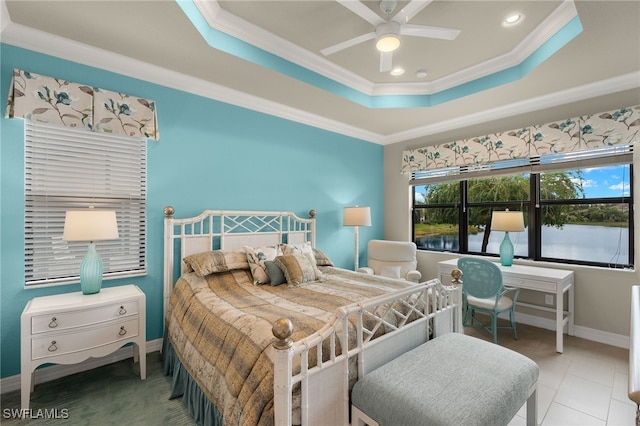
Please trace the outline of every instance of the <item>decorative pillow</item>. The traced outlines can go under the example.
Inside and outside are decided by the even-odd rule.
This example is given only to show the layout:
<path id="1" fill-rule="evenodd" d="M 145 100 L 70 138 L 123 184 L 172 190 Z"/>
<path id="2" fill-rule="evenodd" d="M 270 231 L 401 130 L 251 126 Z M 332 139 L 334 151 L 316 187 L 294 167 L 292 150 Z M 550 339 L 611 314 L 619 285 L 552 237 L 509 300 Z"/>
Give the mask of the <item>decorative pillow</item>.
<path id="1" fill-rule="evenodd" d="M 284 255 L 299 254 L 304 254 L 308 253 L 311 254 L 313 253 L 313 249 L 310 242 L 303 242 L 305 243 L 287 244 L 280 244 L 281 248 Z"/>
<path id="2" fill-rule="evenodd" d="M 276 256 L 274 262 L 283 272 L 289 285 L 295 286 L 306 283 L 320 280 L 321 274 L 311 257 L 307 254 L 293 254 L 289 255 Z"/>
<path id="3" fill-rule="evenodd" d="M 254 281 L 254 285 L 265 284 L 269 284 L 269 277 L 265 265 L 265 260 L 274 260 L 276 256 L 282 254 L 278 246 L 267 246 L 254 248 L 246 246 L 242 248 L 246 254 L 246 257 L 249 264 Z"/>
<path id="4" fill-rule="evenodd" d="M 380 275 L 385 277 L 392 278 L 400 279 L 400 273 L 401 267 L 399 266 L 395 266 L 385 265 L 380 267 Z"/>
<path id="5" fill-rule="evenodd" d="M 247 260 L 247 256 L 242 251 L 220 250 L 214 250 L 187 256 L 183 260 L 187 266 L 193 270 L 197 276 L 201 277 L 218 272 L 222 272 L 240 269 L 249 269 L 249 264 Z"/>
<path id="6" fill-rule="evenodd" d="M 268 260 L 264 262 L 266 269 L 268 277 L 269 275 L 270 283 L 273 287 L 287 282 L 284 273 L 280 267 L 273 261 Z"/>
<path id="7" fill-rule="evenodd" d="M 316 265 L 319 266 L 334 266 L 333 262 L 321 251 L 315 248 L 312 249 L 316 261 Z"/>
<path id="8" fill-rule="evenodd" d="M 309 255 L 314 263 L 315 265 L 316 260 L 314 254 L 313 248 L 310 242 L 305 242 L 300 244 L 282 244 L 280 245 L 283 255 L 301 254 L 305 254 Z"/>

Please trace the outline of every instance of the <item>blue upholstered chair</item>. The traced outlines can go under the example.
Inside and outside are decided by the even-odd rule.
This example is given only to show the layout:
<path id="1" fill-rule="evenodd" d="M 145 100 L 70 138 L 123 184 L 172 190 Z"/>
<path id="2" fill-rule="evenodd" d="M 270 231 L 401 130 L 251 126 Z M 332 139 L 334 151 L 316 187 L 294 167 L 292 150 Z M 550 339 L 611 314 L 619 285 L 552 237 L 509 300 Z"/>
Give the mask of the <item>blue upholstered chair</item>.
<path id="1" fill-rule="evenodd" d="M 512 328 L 514 333 L 514 339 L 518 340 L 514 315 L 514 308 L 520 289 L 507 287 L 503 285 L 502 273 L 496 264 L 483 259 L 466 257 L 458 259 L 458 268 L 463 272 L 462 283 L 464 304 L 465 308 L 463 322 L 465 326 L 482 327 L 493 335 L 494 343 L 497 343 L 497 328 Z M 510 320 L 510 326 L 497 327 L 497 319 L 500 314 L 508 311 Z M 484 324 L 475 317 L 476 311 L 490 315 L 491 325 Z M 470 315 L 471 324 L 467 324 Z"/>

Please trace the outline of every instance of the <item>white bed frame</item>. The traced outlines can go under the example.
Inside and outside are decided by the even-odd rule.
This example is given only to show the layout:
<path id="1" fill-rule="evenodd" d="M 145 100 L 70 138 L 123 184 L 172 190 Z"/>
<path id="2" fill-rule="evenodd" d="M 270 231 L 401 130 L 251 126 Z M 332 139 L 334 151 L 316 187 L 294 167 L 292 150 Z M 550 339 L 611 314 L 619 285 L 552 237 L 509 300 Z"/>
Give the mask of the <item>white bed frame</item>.
<path id="1" fill-rule="evenodd" d="M 357 357 L 358 378 L 436 336 L 449 332 L 461 332 L 461 288 L 457 286 L 444 286 L 436 279 L 417 285 L 359 303 L 338 308 L 334 320 L 315 333 L 300 341 L 291 341 L 293 326 L 287 318 L 280 319 L 273 325 L 274 343 L 274 403 L 275 425 L 292 425 L 293 387 L 299 385 L 301 389 L 300 417 L 302 425 L 349 425 L 349 359 Z M 173 218 L 175 210 L 170 206 L 165 208 L 164 259 L 164 309 L 165 317 L 175 281 L 174 275 L 180 262 L 180 274 L 184 269 L 183 258 L 188 255 L 214 249 L 239 249 L 245 246 L 261 246 L 282 243 L 299 243 L 307 241 L 315 247 L 315 211 L 309 211 L 310 218 L 304 219 L 290 212 L 207 210 L 195 217 L 180 219 Z M 355 334 L 357 346 L 339 352 L 339 347 L 346 348 L 349 336 L 349 323 L 357 324 Z M 323 342 L 328 342 L 330 349 L 327 361 L 323 361 Z M 319 362 L 310 368 L 309 358 L 315 354 Z M 372 339 L 373 335 L 380 329 L 385 329 L 385 335 Z M 386 321 L 387 315 L 392 315 L 400 323 Z M 423 308 L 426 304 L 429 308 L 425 314 Z"/>

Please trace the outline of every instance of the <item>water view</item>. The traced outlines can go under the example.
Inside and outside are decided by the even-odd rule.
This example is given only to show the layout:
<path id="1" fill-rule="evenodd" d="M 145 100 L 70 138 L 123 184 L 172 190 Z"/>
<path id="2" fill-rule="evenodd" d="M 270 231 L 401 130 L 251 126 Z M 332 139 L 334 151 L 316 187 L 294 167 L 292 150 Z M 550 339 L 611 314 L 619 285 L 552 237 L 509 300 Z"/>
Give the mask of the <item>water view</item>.
<path id="1" fill-rule="evenodd" d="M 564 225 L 561 229 L 546 226 L 542 227 L 542 256 L 545 257 L 616 264 L 629 264 L 628 242 L 629 232 L 628 228 L 585 225 Z M 454 251 L 459 251 L 458 239 L 457 235 L 422 236 L 415 240 L 420 249 L 428 249 Z M 509 234 L 514 247 L 516 256 L 527 256 L 528 234 L 526 230 L 522 232 L 513 232 Z M 499 254 L 499 246 L 504 236 L 503 232 L 493 231 L 490 236 L 486 253 Z M 469 236 L 469 251 L 480 253 L 484 232 Z"/>

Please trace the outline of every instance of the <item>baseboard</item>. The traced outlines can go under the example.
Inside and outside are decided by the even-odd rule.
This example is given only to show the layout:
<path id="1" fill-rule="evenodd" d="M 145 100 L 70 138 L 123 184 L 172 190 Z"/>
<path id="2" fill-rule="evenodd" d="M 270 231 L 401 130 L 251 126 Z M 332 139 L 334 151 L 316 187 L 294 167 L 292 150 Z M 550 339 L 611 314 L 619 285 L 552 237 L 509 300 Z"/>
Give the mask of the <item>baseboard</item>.
<path id="1" fill-rule="evenodd" d="M 615 334 L 580 326 L 575 326 L 574 329 L 576 337 L 626 349 L 629 349 L 629 336 Z M 555 331 L 556 327 L 556 321 L 554 320 L 533 315 L 516 312 L 515 318 L 517 323 L 527 324 L 536 327 Z M 566 334 L 567 330 L 567 326 L 565 326 L 564 331 Z"/>
<path id="2" fill-rule="evenodd" d="M 36 370 L 35 375 L 35 384 L 43 383 L 76 373 L 89 370 L 133 357 L 133 346 L 129 345 L 121 348 L 115 352 L 104 357 L 96 358 L 91 358 L 78 364 L 66 365 L 59 364 L 41 368 Z M 0 382 L 1 393 L 4 393 L 20 389 L 20 374 L 4 378 Z M 146 353 L 158 351 L 162 348 L 162 339 L 156 339 L 151 341 L 146 341 Z"/>

